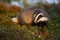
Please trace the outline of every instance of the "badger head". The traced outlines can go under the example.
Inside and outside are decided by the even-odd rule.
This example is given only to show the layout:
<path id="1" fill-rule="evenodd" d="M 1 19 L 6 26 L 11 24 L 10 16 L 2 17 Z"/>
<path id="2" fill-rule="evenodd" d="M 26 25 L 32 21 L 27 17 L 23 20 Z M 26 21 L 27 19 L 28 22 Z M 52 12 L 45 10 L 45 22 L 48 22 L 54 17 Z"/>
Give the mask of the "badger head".
<path id="1" fill-rule="evenodd" d="M 36 23 L 41 22 L 48 21 L 48 17 L 44 16 L 44 14 L 42 13 L 38 13 L 40 14 L 36 15 L 34 22 Z"/>

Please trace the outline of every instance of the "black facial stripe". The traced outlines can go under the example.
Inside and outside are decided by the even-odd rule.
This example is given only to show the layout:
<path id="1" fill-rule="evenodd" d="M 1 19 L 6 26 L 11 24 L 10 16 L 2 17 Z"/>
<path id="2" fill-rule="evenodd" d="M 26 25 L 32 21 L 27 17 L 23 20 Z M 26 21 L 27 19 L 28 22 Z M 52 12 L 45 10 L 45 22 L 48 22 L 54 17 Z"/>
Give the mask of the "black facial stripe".
<path id="1" fill-rule="evenodd" d="M 33 19 L 33 22 L 35 19 L 38 16 L 38 17 L 37 19 L 36 22 L 39 20 L 41 17 L 43 17 L 43 15 L 39 15 L 40 13 L 42 13 L 41 11 L 38 10 L 38 11 L 35 11 L 33 15 L 34 15 L 34 19 Z M 38 15 L 39 15 L 39 16 Z"/>
<path id="2" fill-rule="evenodd" d="M 34 17 L 34 21 L 35 19 L 38 16 L 38 17 L 36 21 L 37 21 L 44 16 L 38 14 Z M 39 15 L 39 16 L 38 15 Z"/>
<path id="3" fill-rule="evenodd" d="M 40 15 L 39 15 L 36 21 L 37 21 L 44 16 Z"/>
<path id="4" fill-rule="evenodd" d="M 40 12 L 41 11 L 35 11 L 33 15 L 34 15 L 34 20 L 36 17 Z"/>
<path id="5" fill-rule="evenodd" d="M 38 11 L 34 12 L 33 16 L 34 16 L 33 22 L 34 21 L 36 17 L 39 13 Z"/>
<path id="6" fill-rule="evenodd" d="M 35 18 L 39 13 L 40 12 L 35 12 L 34 15 L 36 15 Z"/>
<path id="7" fill-rule="evenodd" d="M 42 12 L 40 11 L 35 11 L 33 15 L 35 14 L 36 16 L 40 13 Z"/>

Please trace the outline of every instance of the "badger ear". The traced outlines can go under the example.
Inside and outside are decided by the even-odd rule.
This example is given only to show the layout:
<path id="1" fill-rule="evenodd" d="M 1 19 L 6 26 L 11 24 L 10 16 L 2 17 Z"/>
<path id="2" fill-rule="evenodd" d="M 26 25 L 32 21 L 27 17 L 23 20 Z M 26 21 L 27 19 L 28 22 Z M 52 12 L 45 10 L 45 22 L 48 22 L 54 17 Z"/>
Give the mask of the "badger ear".
<path id="1" fill-rule="evenodd" d="M 18 21 L 17 17 L 15 17 L 11 19 L 12 21 L 13 22 L 18 23 Z"/>

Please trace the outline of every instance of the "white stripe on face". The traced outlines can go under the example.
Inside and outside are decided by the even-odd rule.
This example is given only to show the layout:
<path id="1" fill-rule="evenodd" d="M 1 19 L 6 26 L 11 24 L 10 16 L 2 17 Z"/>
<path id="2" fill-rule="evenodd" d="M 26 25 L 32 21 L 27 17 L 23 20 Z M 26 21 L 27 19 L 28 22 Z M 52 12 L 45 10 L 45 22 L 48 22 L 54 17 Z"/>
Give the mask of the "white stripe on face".
<path id="1" fill-rule="evenodd" d="M 45 15 L 43 13 L 39 13 L 41 15 Z"/>
<path id="2" fill-rule="evenodd" d="M 36 22 L 39 16 L 44 14 L 42 13 L 40 13 L 36 16 L 37 15 L 33 15 L 37 17 L 35 18 L 34 22 Z"/>
<path id="3" fill-rule="evenodd" d="M 47 17 L 43 17 L 39 19 L 36 23 L 40 22 L 41 21 L 48 21 L 48 18 Z"/>
<path id="4" fill-rule="evenodd" d="M 36 15 L 37 14 L 34 14 L 34 18 Z"/>

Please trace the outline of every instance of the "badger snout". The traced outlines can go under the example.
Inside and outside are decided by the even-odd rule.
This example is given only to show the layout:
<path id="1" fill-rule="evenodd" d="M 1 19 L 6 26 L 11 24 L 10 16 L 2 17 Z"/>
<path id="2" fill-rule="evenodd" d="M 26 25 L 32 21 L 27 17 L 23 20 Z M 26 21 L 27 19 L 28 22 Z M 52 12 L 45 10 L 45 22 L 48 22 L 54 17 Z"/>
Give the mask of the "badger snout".
<path id="1" fill-rule="evenodd" d="M 43 21 L 48 21 L 48 18 L 46 17 L 42 17 L 36 22 Z"/>

